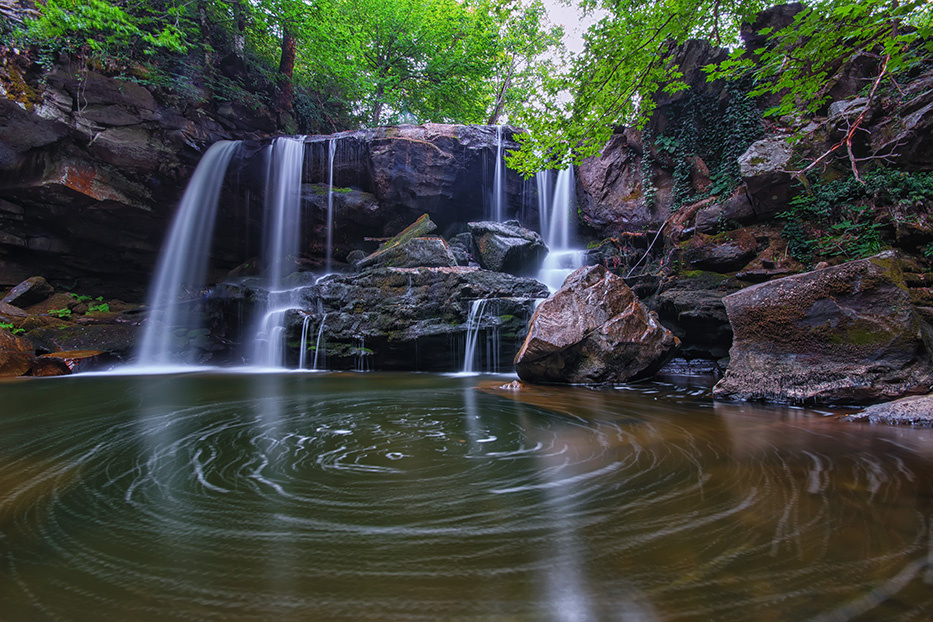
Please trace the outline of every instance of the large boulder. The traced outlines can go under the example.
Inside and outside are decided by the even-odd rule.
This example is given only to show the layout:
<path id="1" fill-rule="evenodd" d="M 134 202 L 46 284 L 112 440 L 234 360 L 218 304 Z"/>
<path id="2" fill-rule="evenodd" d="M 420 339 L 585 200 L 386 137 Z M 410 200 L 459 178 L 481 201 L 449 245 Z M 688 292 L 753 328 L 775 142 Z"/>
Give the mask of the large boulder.
<path id="1" fill-rule="evenodd" d="M 519 275 L 536 273 L 548 250 L 542 238 L 537 232 L 521 227 L 517 221 L 510 221 L 503 223 L 485 221 L 468 223 L 480 265 L 485 269 Z"/>
<path id="2" fill-rule="evenodd" d="M 673 181 L 668 172 L 660 168 L 653 172 L 653 183 L 656 188 L 654 201 L 646 201 L 643 179 L 645 175 L 642 164 L 644 149 L 641 132 L 628 127 L 624 132 L 612 136 L 598 156 L 586 159 L 576 168 L 577 196 L 580 211 L 585 222 L 605 236 L 616 236 L 622 233 L 642 231 L 646 228 L 660 226 L 669 215 L 670 197 Z"/>
<path id="3" fill-rule="evenodd" d="M 572 273 L 557 292 L 539 306 L 532 319 L 527 337 L 515 360 L 516 371 L 523 380 L 537 382 L 583 383 L 622 382 L 652 375 L 665 363 L 679 344 L 679 340 L 660 324 L 656 315 L 640 302 L 624 281 L 601 266 L 586 266 Z"/>
<path id="4" fill-rule="evenodd" d="M 714 387 L 716 399 L 763 400 L 776 402 L 865 404 L 928 392 L 933 381 L 930 330 L 912 304 L 897 254 L 889 251 L 880 255 L 748 287 L 723 298 L 734 334 L 730 365 L 724 378 Z"/>

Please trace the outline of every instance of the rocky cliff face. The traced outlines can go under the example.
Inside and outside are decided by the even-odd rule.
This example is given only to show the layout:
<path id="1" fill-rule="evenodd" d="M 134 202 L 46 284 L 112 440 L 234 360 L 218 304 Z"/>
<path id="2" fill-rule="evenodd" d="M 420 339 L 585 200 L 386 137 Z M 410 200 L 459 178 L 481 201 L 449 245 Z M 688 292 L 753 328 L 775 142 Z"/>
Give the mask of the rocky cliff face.
<path id="1" fill-rule="evenodd" d="M 216 253 L 218 269 L 227 270 L 250 258 L 259 242 L 255 238 L 262 216 L 254 207 L 263 190 L 263 148 L 260 140 L 283 131 L 273 116 L 205 102 L 200 106 L 180 109 L 170 97 L 136 83 L 109 77 L 67 59 L 48 74 L 7 50 L 0 74 L 0 290 L 39 273 L 58 285 L 131 300 L 142 300 L 163 238 L 186 183 L 207 146 L 219 140 L 246 140 L 239 160 L 232 165 Z M 307 233 L 310 254 L 323 254 L 318 240 L 327 194 L 314 184 L 328 183 L 328 137 L 337 142 L 333 182 L 343 190 L 338 197 L 335 239 L 345 255 L 365 237 L 392 235 L 421 213 L 429 212 L 444 231 L 461 232 L 468 220 L 481 220 L 492 198 L 484 190 L 492 184 L 497 143 L 496 128 L 429 125 L 368 130 L 308 139 L 305 176 L 307 204 L 318 231 Z M 508 215 L 536 219 L 534 199 L 517 173 L 508 173 L 504 184 Z M 511 130 L 505 129 L 503 147 L 514 147 Z"/>

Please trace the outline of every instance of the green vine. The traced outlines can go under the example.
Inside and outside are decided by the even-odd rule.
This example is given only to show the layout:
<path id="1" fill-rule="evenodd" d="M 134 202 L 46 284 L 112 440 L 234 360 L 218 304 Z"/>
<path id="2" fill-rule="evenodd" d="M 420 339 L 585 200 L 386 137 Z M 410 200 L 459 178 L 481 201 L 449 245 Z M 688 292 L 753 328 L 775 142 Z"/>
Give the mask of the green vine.
<path id="1" fill-rule="evenodd" d="M 645 146 L 652 144 L 659 155 L 664 153 L 673 165 L 673 183 L 671 211 L 710 196 L 721 196 L 731 193 L 741 182 L 737 158 L 762 134 L 761 117 L 755 101 L 747 94 L 751 87 L 750 79 L 744 78 L 726 83 L 725 89 L 727 104 L 722 108 L 719 96 L 704 95 L 693 90 L 687 91 L 683 99 L 669 106 L 666 114 L 667 124 L 663 132 L 653 136 L 647 129 L 644 136 Z M 711 184 L 706 192 L 698 192 L 691 182 L 691 173 L 699 157 L 709 168 Z M 647 191 L 655 159 L 647 148 L 642 170 L 643 182 Z M 653 192 L 649 196 L 652 202 L 655 196 Z"/>

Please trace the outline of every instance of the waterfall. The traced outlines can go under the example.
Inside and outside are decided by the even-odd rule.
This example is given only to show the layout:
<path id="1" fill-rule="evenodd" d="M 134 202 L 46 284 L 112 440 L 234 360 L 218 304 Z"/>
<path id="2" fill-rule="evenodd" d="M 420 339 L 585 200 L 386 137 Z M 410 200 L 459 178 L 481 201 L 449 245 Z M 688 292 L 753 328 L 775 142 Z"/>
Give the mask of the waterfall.
<path id="1" fill-rule="evenodd" d="M 263 249 L 263 264 L 266 268 L 265 285 L 268 291 L 268 300 L 258 314 L 253 334 L 255 335 L 250 360 L 255 365 L 279 367 L 284 365 L 284 330 L 287 311 L 300 306 L 300 292 L 298 288 L 285 290 L 284 279 L 290 271 L 289 263 L 295 261 L 299 252 L 301 209 L 301 186 L 304 152 L 304 137 L 284 138 L 275 139 L 272 145 L 267 178 L 265 233 Z"/>
<path id="2" fill-rule="evenodd" d="M 584 264 L 586 251 L 570 248 L 574 230 L 575 196 L 573 167 L 570 166 L 558 173 L 550 210 L 546 217 L 542 217 L 542 235 L 550 249 L 537 276 L 538 280 L 548 286 L 552 293 L 558 289 L 569 274 Z M 541 213 L 547 213 L 546 208 Z"/>
<path id="3" fill-rule="evenodd" d="M 321 357 L 322 348 L 321 347 L 327 315 L 326 312 L 323 316 L 318 330 L 315 347 L 315 351 L 312 370 L 320 370 L 321 368 L 319 362 L 322 358 L 326 366 L 326 355 Z"/>
<path id="4" fill-rule="evenodd" d="M 542 170 L 537 173 L 535 178 L 537 190 L 538 204 L 539 223 L 541 235 L 546 238 L 549 227 L 548 213 L 552 206 L 552 171 L 548 170 Z"/>
<path id="5" fill-rule="evenodd" d="M 150 312 L 138 355 L 138 365 L 149 366 L 190 363 L 193 352 L 177 353 L 175 348 L 176 330 L 188 332 L 200 328 L 200 324 L 190 317 L 184 317 L 179 299 L 184 291 L 198 291 L 206 285 L 207 268 L 221 187 L 231 158 L 239 147 L 239 142 L 221 141 L 211 146 L 203 156 L 186 188 L 171 226 L 169 235 L 160 253 L 148 302 Z"/>
<path id="6" fill-rule="evenodd" d="M 327 273 L 332 273 L 333 243 L 333 202 L 334 188 L 333 184 L 334 162 L 336 150 L 336 139 L 332 138 L 328 142 L 329 159 L 328 170 L 328 191 L 327 210 L 326 233 L 326 259 L 325 268 Z"/>
<path id="7" fill-rule="evenodd" d="M 305 369 L 307 364 L 308 328 L 309 330 L 310 321 L 312 316 L 308 315 L 305 315 L 302 322 L 302 326 L 299 349 L 299 369 Z"/>
<path id="8" fill-rule="evenodd" d="M 463 372 L 472 374 L 475 370 L 476 347 L 481 321 L 488 301 L 484 299 L 472 300 L 468 317 L 467 324 L 466 342 L 463 365 Z"/>
<path id="9" fill-rule="evenodd" d="M 503 133 L 503 125 L 497 125 L 497 143 L 493 190 L 493 219 L 497 222 L 503 222 L 505 219 L 504 185 L 506 172 L 502 153 Z"/>

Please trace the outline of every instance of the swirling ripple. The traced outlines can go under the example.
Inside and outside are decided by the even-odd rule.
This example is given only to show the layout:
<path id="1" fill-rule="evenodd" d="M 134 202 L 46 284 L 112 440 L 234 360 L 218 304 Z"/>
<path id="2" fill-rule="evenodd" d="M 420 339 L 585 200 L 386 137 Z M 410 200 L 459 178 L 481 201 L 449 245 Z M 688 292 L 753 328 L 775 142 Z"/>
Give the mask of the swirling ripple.
<path id="1" fill-rule="evenodd" d="M 202 375 L 93 377 L 0 383 L 0 552 L 0 620 L 280 620 L 749 620 L 926 620 L 933 611 L 933 432 L 837 423 L 827 412 L 710 403 L 707 389 L 652 384 L 604 389 L 564 388 L 509 389 L 501 379 L 379 374 Z"/>

